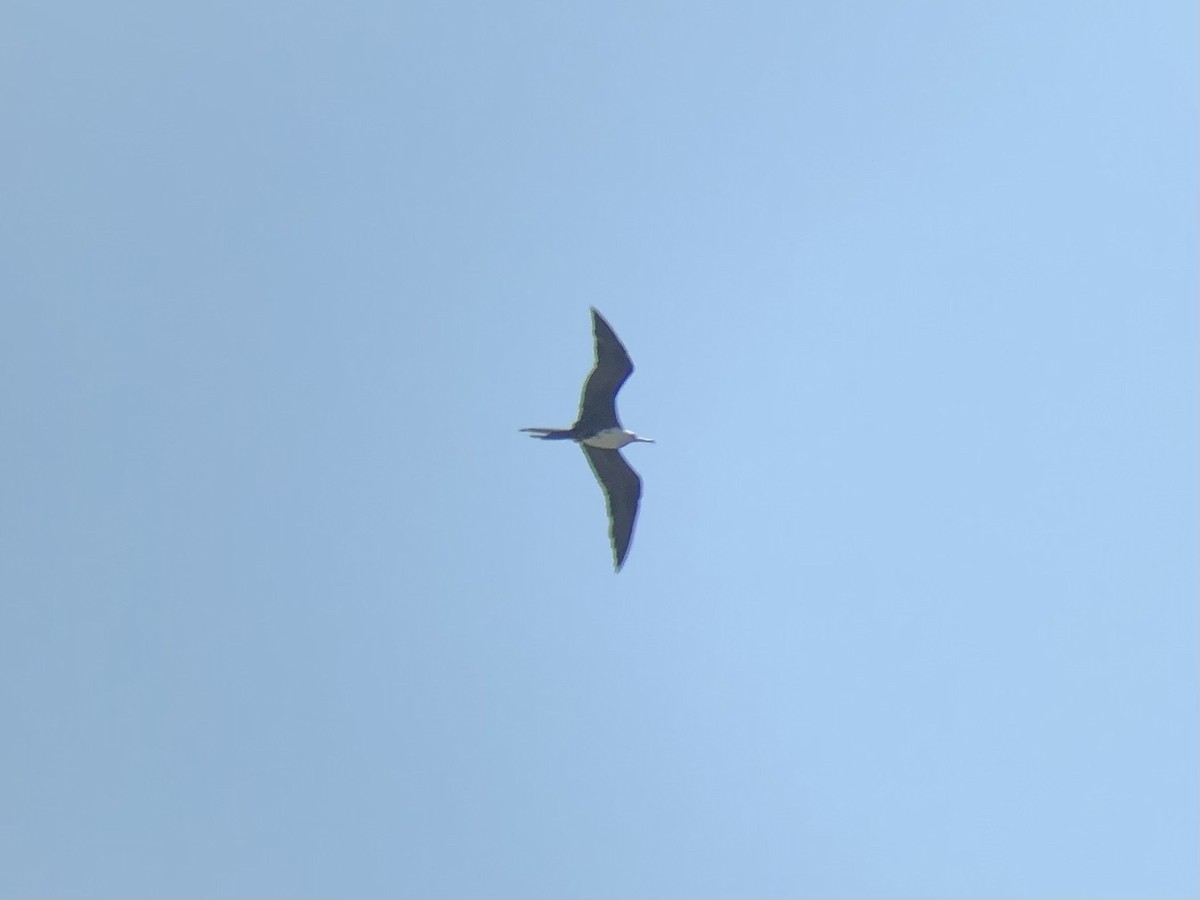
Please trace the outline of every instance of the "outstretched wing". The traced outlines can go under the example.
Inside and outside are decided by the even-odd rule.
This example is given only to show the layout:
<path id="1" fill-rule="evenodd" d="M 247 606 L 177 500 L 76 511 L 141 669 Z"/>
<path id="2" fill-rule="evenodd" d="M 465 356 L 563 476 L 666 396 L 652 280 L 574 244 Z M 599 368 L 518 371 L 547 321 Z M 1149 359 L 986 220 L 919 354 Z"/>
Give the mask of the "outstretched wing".
<path id="1" fill-rule="evenodd" d="M 634 369 L 626 350 L 609 325 L 596 309 L 592 308 L 596 363 L 585 383 L 581 397 L 579 417 L 575 429 L 584 434 L 593 434 L 604 429 L 621 427 L 616 412 L 615 398 L 617 393 Z"/>
<path id="2" fill-rule="evenodd" d="M 641 479 L 629 465 L 618 450 L 602 449 L 580 444 L 605 495 L 610 525 L 610 535 L 616 571 L 620 571 L 630 546 L 641 493 Z"/>

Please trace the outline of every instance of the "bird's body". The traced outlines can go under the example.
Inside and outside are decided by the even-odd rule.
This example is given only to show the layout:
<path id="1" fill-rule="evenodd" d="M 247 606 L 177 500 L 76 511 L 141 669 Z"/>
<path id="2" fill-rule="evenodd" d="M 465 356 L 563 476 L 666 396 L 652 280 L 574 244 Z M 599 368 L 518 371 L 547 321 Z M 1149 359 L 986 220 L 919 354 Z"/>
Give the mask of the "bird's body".
<path id="1" fill-rule="evenodd" d="M 608 450 L 617 450 L 631 443 L 648 440 L 638 436 L 633 432 L 619 428 L 610 428 L 601 431 L 590 437 L 581 438 L 580 442 L 591 447 Z"/>
<path id="2" fill-rule="evenodd" d="M 581 398 L 579 417 L 570 429 L 532 428 L 521 429 L 534 437 L 546 440 L 572 440 L 580 444 L 606 497 L 615 567 L 619 571 L 628 552 L 641 494 L 641 479 L 620 454 L 619 449 L 635 442 L 654 442 L 622 427 L 617 416 L 615 405 L 616 394 L 633 371 L 633 365 L 624 347 L 599 312 L 592 308 L 596 363 L 585 382 Z"/>

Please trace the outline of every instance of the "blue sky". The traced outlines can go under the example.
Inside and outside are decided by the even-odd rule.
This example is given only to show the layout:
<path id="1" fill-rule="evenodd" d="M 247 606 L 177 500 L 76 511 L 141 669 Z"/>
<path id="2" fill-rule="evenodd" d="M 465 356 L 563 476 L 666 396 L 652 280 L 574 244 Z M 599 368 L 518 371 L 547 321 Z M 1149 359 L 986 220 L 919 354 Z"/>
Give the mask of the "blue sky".
<path id="1" fill-rule="evenodd" d="M 1196 10 L 1192 3 L 341 3 L 17 3 L 0 12 L 3 242 L 0 296 L 0 896 L 848 897 L 1195 897 L 1198 867 Z M 591 358 L 588 306 L 604 312 L 638 364 L 619 406 L 626 425 L 659 441 L 626 451 L 646 486 L 626 569 L 613 576 L 601 495 L 576 447 L 528 441 L 520 426 L 570 424 Z"/>

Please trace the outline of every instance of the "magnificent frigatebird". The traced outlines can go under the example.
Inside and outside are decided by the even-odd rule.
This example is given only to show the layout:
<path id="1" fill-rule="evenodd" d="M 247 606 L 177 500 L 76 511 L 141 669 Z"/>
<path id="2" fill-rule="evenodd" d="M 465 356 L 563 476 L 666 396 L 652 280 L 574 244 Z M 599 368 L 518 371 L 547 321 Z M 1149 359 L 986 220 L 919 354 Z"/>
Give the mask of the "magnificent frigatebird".
<path id="1" fill-rule="evenodd" d="M 610 535 L 616 572 L 621 569 L 629 549 L 641 492 L 641 480 L 619 452 L 619 448 L 635 442 L 655 442 L 622 428 L 617 415 L 615 402 L 617 393 L 634 369 L 626 350 L 607 322 L 595 308 L 591 308 L 595 346 L 596 362 L 584 384 L 577 421 L 570 429 L 524 428 L 532 437 L 547 440 L 573 440 L 579 443 L 605 495 L 610 523 Z"/>

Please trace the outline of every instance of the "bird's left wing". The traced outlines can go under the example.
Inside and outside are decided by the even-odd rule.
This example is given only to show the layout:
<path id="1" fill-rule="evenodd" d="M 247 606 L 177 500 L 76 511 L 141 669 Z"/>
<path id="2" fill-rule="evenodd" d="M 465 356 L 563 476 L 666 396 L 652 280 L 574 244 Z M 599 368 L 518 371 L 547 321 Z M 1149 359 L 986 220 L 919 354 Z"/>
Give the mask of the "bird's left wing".
<path id="1" fill-rule="evenodd" d="M 616 571 L 620 571 L 630 547 L 641 494 L 641 479 L 629 465 L 618 450 L 602 449 L 580 444 L 605 495 L 610 523 L 610 539 L 612 546 Z"/>

